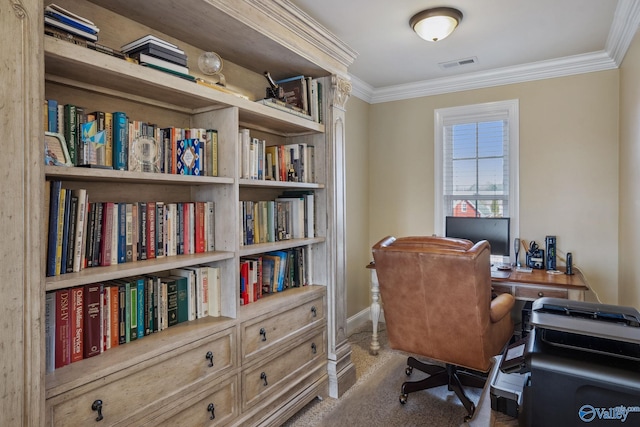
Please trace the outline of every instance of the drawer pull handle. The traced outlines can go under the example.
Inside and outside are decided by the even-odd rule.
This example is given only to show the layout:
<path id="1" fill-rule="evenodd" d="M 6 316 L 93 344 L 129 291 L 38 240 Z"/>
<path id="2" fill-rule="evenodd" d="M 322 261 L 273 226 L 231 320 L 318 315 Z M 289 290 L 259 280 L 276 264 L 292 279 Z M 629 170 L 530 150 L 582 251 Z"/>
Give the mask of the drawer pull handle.
<path id="1" fill-rule="evenodd" d="M 213 367 L 214 365 L 213 357 L 213 353 L 210 351 L 208 351 L 205 356 L 208 361 L 209 359 L 209 367 Z"/>
<path id="2" fill-rule="evenodd" d="M 312 354 L 316 354 L 317 352 L 317 347 L 315 343 L 313 343 L 311 344 Z"/>
<path id="3" fill-rule="evenodd" d="M 317 310 L 315 306 L 313 306 L 311 307 L 312 317 L 317 317 Z"/>
<path id="4" fill-rule="evenodd" d="M 93 411 L 97 411 L 98 415 L 96 419 L 96 421 L 100 421 L 103 419 L 102 410 L 103 401 L 99 399 L 93 402 L 91 408 Z"/>
<path id="5" fill-rule="evenodd" d="M 262 384 L 266 387 L 267 385 L 268 387 L 267 376 L 265 372 L 261 372 L 260 377 L 260 379 L 262 379 L 264 383 Z"/>
<path id="6" fill-rule="evenodd" d="M 259 332 L 259 333 L 262 337 L 261 341 L 265 341 L 267 340 L 266 335 L 266 330 L 263 328 L 261 328 Z"/>
<path id="7" fill-rule="evenodd" d="M 543 297 L 544 295 L 545 294 L 541 291 L 539 291 L 538 294 L 539 297 Z"/>
<path id="8" fill-rule="evenodd" d="M 207 406 L 207 411 L 211 413 L 210 419 L 213 420 L 215 419 L 215 416 L 214 412 L 215 408 L 213 403 L 209 403 L 208 408 Z"/>

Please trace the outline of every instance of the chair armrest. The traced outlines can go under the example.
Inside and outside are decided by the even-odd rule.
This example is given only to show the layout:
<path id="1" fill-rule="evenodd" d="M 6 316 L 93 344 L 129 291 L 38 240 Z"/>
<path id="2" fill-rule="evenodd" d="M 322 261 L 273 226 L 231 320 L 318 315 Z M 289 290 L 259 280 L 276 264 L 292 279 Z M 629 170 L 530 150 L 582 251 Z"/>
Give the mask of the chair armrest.
<path id="1" fill-rule="evenodd" d="M 504 293 L 499 295 L 491 301 L 490 312 L 490 317 L 492 322 L 495 323 L 501 320 L 505 315 L 509 314 L 516 301 L 512 294 Z"/>

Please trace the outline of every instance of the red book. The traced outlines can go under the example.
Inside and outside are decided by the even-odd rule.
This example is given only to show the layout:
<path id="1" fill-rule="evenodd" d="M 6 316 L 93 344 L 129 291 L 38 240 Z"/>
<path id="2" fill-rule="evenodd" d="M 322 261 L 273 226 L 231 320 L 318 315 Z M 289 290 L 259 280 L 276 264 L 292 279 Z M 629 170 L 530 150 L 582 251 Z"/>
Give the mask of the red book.
<path id="1" fill-rule="evenodd" d="M 201 253 L 205 252 L 205 202 L 195 202 L 195 253 Z"/>
<path id="2" fill-rule="evenodd" d="M 249 287 L 249 262 L 245 261 L 241 263 L 240 277 L 241 279 L 241 302 L 243 306 L 249 304 L 249 295 L 248 291 Z"/>
<path id="3" fill-rule="evenodd" d="M 85 286 L 84 297 L 85 301 L 84 322 L 84 358 L 92 357 L 101 353 L 102 343 L 101 289 L 102 284 L 91 284 Z"/>
<path id="4" fill-rule="evenodd" d="M 71 363 L 78 361 L 83 359 L 84 327 L 84 287 L 76 287 L 71 289 L 71 313 L 70 317 L 71 335 Z"/>
<path id="5" fill-rule="evenodd" d="M 107 266 L 111 265 L 112 245 L 112 236 L 114 223 L 113 210 L 114 205 L 113 202 L 105 202 L 103 205 L 103 211 L 101 235 L 100 245 L 99 264 L 101 266 Z"/>
<path id="6" fill-rule="evenodd" d="M 63 289 L 56 291 L 56 316 L 55 351 L 55 369 L 59 368 L 69 364 L 71 360 L 70 356 L 71 346 L 70 317 L 71 313 L 70 300 L 70 289 Z"/>
<path id="7" fill-rule="evenodd" d="M 147 202 L 147 224 L 148 226 L 146 231 L 147 235 L 147 259 L 156 258 L 156 202 Z"/>
<path id="8" fill-rule="evenodd" d="M 189 207 L 190 203 L 182 203 L 183 211 L 183 222 L 184 226 L 183 227 L 184 249 L 183 253 L 186 254 L 192 253 L 190 251 L 190 242 L 192 225 L 190 224 L 189 215 Z"/>
<path id="9" fill-rule="evenodd" d="M 114 285 L 109 287 L 110 297 L 110 308 L 111 314 L 110 318 L 111 326 L 111 337 L 110 335 L 111 343 L 111 348 L 118 346 L 119 342 L 119 287 Z"/>

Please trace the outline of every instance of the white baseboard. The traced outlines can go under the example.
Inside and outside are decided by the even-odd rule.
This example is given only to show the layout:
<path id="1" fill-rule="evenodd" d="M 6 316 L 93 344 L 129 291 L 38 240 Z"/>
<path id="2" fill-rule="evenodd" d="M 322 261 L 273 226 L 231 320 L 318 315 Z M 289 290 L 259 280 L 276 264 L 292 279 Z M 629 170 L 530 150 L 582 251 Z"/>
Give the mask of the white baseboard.
<path id="1" fill-rule="evenodd" d="M 370 307 L 367 308 L 359 312 L 352 316 L 347 319 L 347 336 L 352 335 L 353 331 L 357 329 L 369 321 L 371 321 Z M 381 311 L 379 321 L 380 323 L 384 323 L 384 314 L 382 310 Z"/>

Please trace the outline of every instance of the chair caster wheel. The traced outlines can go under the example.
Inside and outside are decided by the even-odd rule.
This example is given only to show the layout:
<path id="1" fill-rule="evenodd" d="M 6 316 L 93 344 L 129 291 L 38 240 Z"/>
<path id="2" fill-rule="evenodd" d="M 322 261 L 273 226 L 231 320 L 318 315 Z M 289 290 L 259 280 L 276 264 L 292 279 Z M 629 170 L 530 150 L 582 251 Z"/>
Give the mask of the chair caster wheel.
<path id="1" fill-rule="evenodd" d="M 405 374 L 408 376 L 410 376 L 412 374 L 413 368 L 414 367 L 408 366 L 405 370 Z"/>
<path id="2" fill-rule="evenodd" d="M 401 394 L 399 398 L 399 402 L 404 405 L 405 404 L 407 403 L 407 398 L 408 398 L 407 394 Z"/>

